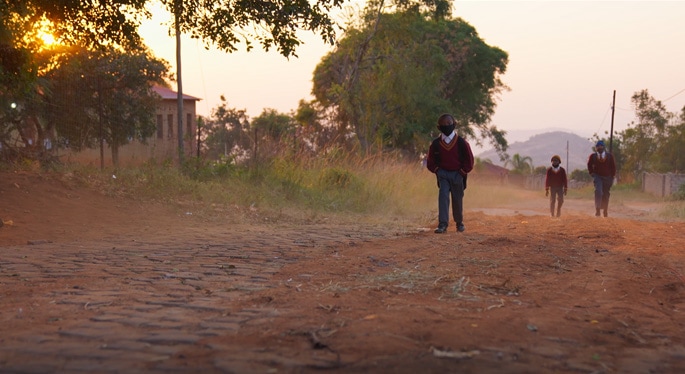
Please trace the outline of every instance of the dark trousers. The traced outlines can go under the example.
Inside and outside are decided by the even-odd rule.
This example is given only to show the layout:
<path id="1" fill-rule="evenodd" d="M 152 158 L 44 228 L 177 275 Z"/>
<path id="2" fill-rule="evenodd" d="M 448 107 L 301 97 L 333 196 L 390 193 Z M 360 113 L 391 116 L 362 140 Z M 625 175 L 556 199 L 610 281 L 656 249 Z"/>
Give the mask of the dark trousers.
<path id="1" fill-rule="evenodd" d="M 609 176 L 601 176 L 594 173 L 593 179 L 594 187 L 595 207 L 597 210 L 601 209 L 608 210 L 608 203 L 610 195 L 610 190 L 612 186 L 613 182 L 613 177 Z"/>
<path id="2" fill-rule="evenodd" d="M 564 202 L 563 186 L 558 187 L 550 187 L 550 212 L 553 217 L 555 214 L 555 203 L 558 202 L 558 205 L 556 206 L 556 216 L 560 216 L 560 210 Z"/>
<path id="3" fill-rule="evenodd" d="M 449 220 L 449 214 L 450 196 L 451 198 L 452 212 L 455 223 L 463 223 L 463 198 L 464 194 L 463 181 L 463 176 L 457 171 L 450 171 L 439 169 L 437 173 L 439 189 L 438 203 L 439 215 L 439 226 L 447 227 Z"/>

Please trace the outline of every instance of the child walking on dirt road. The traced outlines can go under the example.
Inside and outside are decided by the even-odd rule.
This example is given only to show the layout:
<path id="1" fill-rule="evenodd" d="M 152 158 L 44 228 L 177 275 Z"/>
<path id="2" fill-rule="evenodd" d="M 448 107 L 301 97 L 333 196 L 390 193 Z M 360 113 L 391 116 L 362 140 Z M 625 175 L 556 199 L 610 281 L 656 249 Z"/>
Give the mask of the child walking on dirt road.
<path id="1" fill-rule="evenodd" d="M 600 210 L 603 210 L 603 216 L 608 217 L 608 207 L 610 192 L 616 173 L 616 168 L 613 155 L 606 151 L 604 142 L 601 140 L 595 144 L 595 152 L 590 155 L 587 164 L 589 174 L 592 176 L 594 185 L 595 208 L 596 208 L 595 216 L 600 217 Z"/>
<path id="2" fill-rule="evenodd" d="M 561 208 L 564 201 L 564 195 L 566 195 L 568 189 L 566 172 L 564 168 L 560 166 L 561 161 L 560 156 L 556 155 L 551 157 L 552 166 L 547 169 L 545 184 L 545 195 L 550 197 L 550 212 L 552 217 L 555 217 L 555 202 L 557 202 L 556 209 L 556 217 L 560 217 Z"/>
<path id="3" fill-rule="evenodd" d="M 429 148 L 426 165 L 429 170 L 436 174 L 439 191 L 438 200 L 439 223 L 434 233 L 444 233 L 448 229 L 450 196 L 452 200 L 452 212 L 458 233 L 466 230 L 463 221 L 463 198 L 466 187 L 467 174 L 473 169 L 474 159 L 470 146 L 464 139 L 455 132 L 455 121 L 451 114 L 442 114 L 438 120 L 438 128 L 441 134 L 438 138 L 434 139 Z"/>

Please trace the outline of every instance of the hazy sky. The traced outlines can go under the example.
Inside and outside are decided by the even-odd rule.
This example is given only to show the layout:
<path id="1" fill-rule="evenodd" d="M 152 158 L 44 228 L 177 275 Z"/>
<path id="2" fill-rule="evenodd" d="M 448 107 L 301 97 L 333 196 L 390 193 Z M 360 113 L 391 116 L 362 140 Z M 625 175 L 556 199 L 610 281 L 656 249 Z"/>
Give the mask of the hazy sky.
<path id="1" fill-rule="evenodd" d="M 569 130 L 587 138 L 596 132 L 602 134 L 610 129 L 612 95 L 616 90 L 615 130 L 623 130 L 634 118 L 630 97 L 637 91 L 647 89 L 653 97 L 664 102 L 670 112 L 679 112 L 685 105 L 685 30 L 685 1 L 455 1 L 453 15 L 462 18 L 474 27 L 487 44 L 498 47 L 509 53 L 508 69 L 501 79 L 511 90 L 501 95 L 492 123 L 509 132 L 515 137 L 525 131 L 552 128 Z M 319 61 L 332 48 L 310 33 L 303 35 L 306 43 L 297 50 L 298 58 L 286 59 L 274 51 L 268 53 L 256 48 L 249 52 L 228 53 L 205 49 L 201 42 L 185 37 L 182 41 L 183 92 L 202 99 L 198 104 L 198 114 L 207 115 L 219 104 L 220 94 L 226 97 L 229 107 L 246 110 L 251 117 L 259 115 L 265 107 L 286 113 L 296 109 L 300 99 L 311 100 L 312 73 Z M 175 68 L 175 39 L 168 36 L 167 28 L 159 25 L 170 18 L 161 9 L 152 20 L 145 23 L 141 30 L 146 42 L 158 57 L 165 59 Z"/>

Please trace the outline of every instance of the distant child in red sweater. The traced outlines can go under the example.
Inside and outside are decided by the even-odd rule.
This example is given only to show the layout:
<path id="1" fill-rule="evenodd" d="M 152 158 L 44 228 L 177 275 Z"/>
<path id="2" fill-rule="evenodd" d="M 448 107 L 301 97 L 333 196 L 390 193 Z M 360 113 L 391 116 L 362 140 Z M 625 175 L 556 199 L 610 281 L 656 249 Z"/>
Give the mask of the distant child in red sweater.
<path id="1" fill-rule="evenodd" d="M 560 156 L 555 155 L 551 158 L 552 166 L 547 169 L 545 184 L 545 194 L 550 197 L 550 208 L 551 216 L 555 218 L 555 202 L 559 202 L 556 206 L 556 217 L 560 217 L 560 211 L 564 201 L 564 195 L 566 195 L 568 190 L 566 170 L 560 166 L 561 161 Z"/>

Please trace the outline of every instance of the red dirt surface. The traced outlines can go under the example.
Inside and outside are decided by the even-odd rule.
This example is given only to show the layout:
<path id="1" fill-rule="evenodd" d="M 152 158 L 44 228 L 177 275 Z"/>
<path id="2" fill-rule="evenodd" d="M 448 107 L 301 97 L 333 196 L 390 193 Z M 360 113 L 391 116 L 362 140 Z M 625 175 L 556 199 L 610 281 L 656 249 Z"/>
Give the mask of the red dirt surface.
<path id="1" fill-rule="evenodd" d="M 208 220 L 158 204 L 108 197 L 73 183 L 69 178 L 25 173 L 0 172 L 0 257 L 0 372 L 195 372 L 210 373 L 295 372 L 494 373 L 685 373 L 685 223 L 649 220 L 644 209 L 621 204 L 612 210 L 609 218 L 594 218 L 590 200 L 568 200 L 560 218 L 548 218 L 544 196 L 532 203 L 514 203 L 494 209 L 470 208 L 466 191 L 466 233 L 433 234 L 432 223 L 379 223 L 375 225 L 293 222 L 228 224 L 219 218 Z"/>

